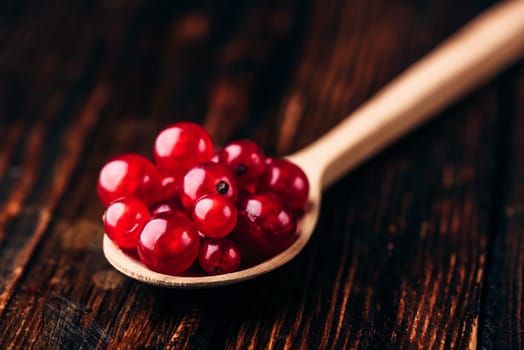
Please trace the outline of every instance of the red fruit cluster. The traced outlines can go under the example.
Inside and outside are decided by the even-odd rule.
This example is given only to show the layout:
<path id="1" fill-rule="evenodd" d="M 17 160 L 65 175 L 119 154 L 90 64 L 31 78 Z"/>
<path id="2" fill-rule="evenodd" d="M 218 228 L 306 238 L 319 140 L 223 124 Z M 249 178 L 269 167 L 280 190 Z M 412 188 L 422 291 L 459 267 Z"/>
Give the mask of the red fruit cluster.
<path id="1" fill-rule="evenodd" d="M 214 152 L 212 138 L 202 126 L 189 122 L 181 122 L 169 126 L 160 132 L 155 140 L 153 149 L 154 163 L 145 157 L 134 154 L 125 154 L 114 158 L 104 165 L 99 174 L 98 193 L 102 204 L 107 208 L 103 217 L 105 232 L 112 241 L 122 249 L 136 250 L 142 262 L 151 270 L 172 275 L 181 275 L 197 262 L 201 269 L 209 274 L 231 273 L 243 266 L 269 258 L 287 248 L 296 238 L 297 217 L 301 215 L 307 202 L 309 187 L 306 175 L 298 166 L 282 158 L 267 158 L 260 146 L 250 140 L 240 140 L 231 142 L 218 152 Z"/>

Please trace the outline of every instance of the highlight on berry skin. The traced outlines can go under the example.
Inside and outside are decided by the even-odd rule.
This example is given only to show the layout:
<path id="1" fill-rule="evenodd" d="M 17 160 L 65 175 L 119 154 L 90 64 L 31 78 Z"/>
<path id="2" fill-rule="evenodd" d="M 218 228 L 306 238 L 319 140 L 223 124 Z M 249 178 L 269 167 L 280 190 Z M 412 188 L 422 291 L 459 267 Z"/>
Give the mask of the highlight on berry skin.
<path id="1" fill-rule="evenodd" d="M 253 141 L 245 139 L 231 141 L 219 149 L 215 149 L 211 135 L 199 124 L 185 121 L 171 124 L 160 131 L 153 142 L 153 160 L 139 154 L 125 153 L 112 158 L 101 167 L 97 185 L 98 194 L 105 211 L 103 217 L 105 233 L 123 252 L 140 261 L 149 269 L 163 274 L 179 276 L 212 275 L 235 272 L 266 260 L 288 248 L 297 238 L 297 222 L 306 209 L 309 187 L 307 177 L 298 166 L 283 158 L 266 156 L 262 147 Z"/>

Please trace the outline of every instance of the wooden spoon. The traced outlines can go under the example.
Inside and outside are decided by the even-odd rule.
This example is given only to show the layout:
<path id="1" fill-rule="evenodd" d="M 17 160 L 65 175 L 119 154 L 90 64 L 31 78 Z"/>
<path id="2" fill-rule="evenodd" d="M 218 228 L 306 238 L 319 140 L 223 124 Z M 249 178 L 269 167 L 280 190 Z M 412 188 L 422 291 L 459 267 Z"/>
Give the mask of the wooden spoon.
<path id="1" fill-rule="evenodd" d="M 115 268 L 131 278 L 153 285 L 176 288 L 205 288 L 241 282 L 272 271 L 294 258 L 304 247 L 312 235 L 319 215 L 322 191 L 344 174 L 434 115 L 443 108 L 493 76 L 509 64 L 517 60 L 524 52 L 524 0 L 502 2 L 488 10 L 407 70 L 349 116 L 335 128 L 309 146 L 287 158 L 302 167 L 310 182 L 309 209 L 299 223 L 299 234 L 297 240 L 286 250 L 274 257 L 258 265 L 236 272 L 222 275 L 194 277 L 164 275 L 150 270 L 139 261 L 123 252 L 105 235 L 103 245 L 104 255 Z"/>

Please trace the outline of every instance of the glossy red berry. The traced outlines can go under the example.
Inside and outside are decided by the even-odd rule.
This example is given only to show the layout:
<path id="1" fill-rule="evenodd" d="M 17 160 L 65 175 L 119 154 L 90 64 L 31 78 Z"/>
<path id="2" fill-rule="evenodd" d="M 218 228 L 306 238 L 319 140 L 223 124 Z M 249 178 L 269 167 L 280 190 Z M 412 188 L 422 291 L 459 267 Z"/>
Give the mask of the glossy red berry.
<path id="1" fill-rule="evenodd" d="M 183 205 L 188 211 L 192 211 L 197 199 L 206 194 L 218 194 L 223 196 L 232 203 L 235 203 L 237 198 L 237 189 L 234 176 L 228 168 L 222 164 L 210 162 L 205 162 L 197 165 L 190 169 L 184 176 L 180 192 L 180 199 Z"/>
<path id="2" fill-rule="evenodd" d="M 157 200 L 170 200 L 178 197 L 179 192 L 181 184 L 182 178 L 181 176 L 174 176 L 165 172 L 164 170 L 160 169 L 159 174 L 159 188 L 157 198 Z"/>
<path id="3" fill-rule="evenodd" d="M 169 200 L 164 200 L 157 202 L 150 207 L 149 210 L 151 217 L 162 215 L 172 215 L 176 214 L 185 215 L 183 208 L 179 201 L 175 199 Z"/>
<path id="4" fill-rule="evenodd" d="M 193 208 L 192 217 L 199 231 L 209 238 L 220 238 L 225 236 L 232 232 L 237 222 L 237 210 L 234 203 L 229 200 L 224 196 L 219 194 L 209 194 L 201 197 L 197 200 Z"/>
<path id="5" fill-rule="evenodd" d="M 194 224 L 190 220 L 178 215 L 172 216 L 161 216 L 153 218 L 146 224 L 139 237 L 137 246 L 140 259 L 148 268 L 154 271 L 171 275 L 179 275 L 188 269 L 198 257 L 200 242 L 198 232 Z"/>
<path id="6" fill-rule="evenodd" d="M 171 125 L 161 131 L 156 138 L 153 151 L 154 158 L 158 166 L 173 175 L 177 175 L 181 176 L 190 168 L 198 163 L 210 160 L 214 153 L 212 140 L 208 132 L 201 126 L 197 124 L 189 122 L 180 122 Z"/>
<path id="7" fill-rule="evenodd" d="M 210 161 L 215 163 L 219 163 L 219 153 L 215 153 L 210 160 Z"/>
<path id="8" fill-rule="evenodd" d="M 239 246 L 228 238 L 218 238 L 214 239 L 206 239 L 201 245 L 198 261 L 203 270 L 212 275 L 234 272 L 238 270 L 241 262 L 241 255 Z"/>
<path id="9" fill-rule="evenodd" d="M 246 247 L 251 253 L 263 257 L 268 257 L 280 252 L 292 244 L 296 236 L 297 221 L 292 211 L 286 207 L 280 198 L 272 193 L 268 192 L 260 194 L 248 194 L 239 199 L 238 208 L 238 223 L 232 235 L 235 240 Z"/>
<path id="10" fill-rule="evenodd" d="M 103 219 L 105 232 L 112 241 L 118 246 L 122 248 L 136 248 L 137 241 L 140 233 L 150 217 L 147 207 L 140 201 L 131 197 L 126 197 L 113 201 L 105 211 Z"/>
<path id="11" fill-rule="evenodd" d="M 103 205 L 107 207 L 112 201 L 121 197 L 133 197 L 142 201 L 147 205 L 152 204 L 156 199 L 159 188 L 159 175 L 155 166 L 146 158 L 140 155 L 134 154 L 124 154 L 112 159 L 104 165 L 100 172 L 97 187 L 99 197 Z"/>
<path id="12" fill-rule="evenodd" d="M 228 143 L 218 154 L 218 161 L 228 167 L 235 175 L 238 187 L 247 191 L 254 192 L 256 188 L 255 186 L 265 171 L 266 166 L 265 161 L 265 156 L 262 148 L 252 141 L 246 140 L 239 140 Z"/>
<path id="13" fill-rule="evenodd" d="M 281 158 L 268 158 L 266 172 L 259 185 L 259 191 L 270 191 L 278 195 L 290 207 L 295 210 L 300 211 L 304 209 L 307 202 L 309 190 L 309 185 L 307 177 L 300 167 L 285 159 Z"/>

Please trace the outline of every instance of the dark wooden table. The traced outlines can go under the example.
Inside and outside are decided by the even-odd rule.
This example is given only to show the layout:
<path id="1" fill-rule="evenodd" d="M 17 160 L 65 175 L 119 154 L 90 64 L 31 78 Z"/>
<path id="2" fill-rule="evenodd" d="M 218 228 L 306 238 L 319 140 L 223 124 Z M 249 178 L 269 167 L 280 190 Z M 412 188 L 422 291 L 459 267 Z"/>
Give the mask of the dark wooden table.
<path id="1" fill-rule="evenodd" d="M 174 349 L 250 348 L 255 349 L 371 349 L 399 348 L 444 349 L 523 349 L 524 345 L 524 115 L 524 66 L 522 61 L 443 112 L 438 117 L 340 180 L 325 193 L 320 220 L 312 240 L 298 258 L 271 274 L 242 284 L 209 290 L 185 291 L 167 290 L 138 283 L 116 272 L 106 261 L 101 250 L 103 209 L 94 190 L 100 166 L 112 156 L 125 152 L 136 152 L 149 156 L 156 132 L 173 121 L 190 120 L 205 124 L 219 146 L 235 138 L 248 137 L 260 143 L 268 154 L 285 155 L 314 141 L 411 64 L 492 3 L 488 1 L 386 0 L 165 1 L 126 0 L 73 1 L 61 0 L 33 1 L 7 0 L 0 3 L 0 349 L 89 349 L 93 348 Z"/>

